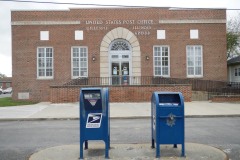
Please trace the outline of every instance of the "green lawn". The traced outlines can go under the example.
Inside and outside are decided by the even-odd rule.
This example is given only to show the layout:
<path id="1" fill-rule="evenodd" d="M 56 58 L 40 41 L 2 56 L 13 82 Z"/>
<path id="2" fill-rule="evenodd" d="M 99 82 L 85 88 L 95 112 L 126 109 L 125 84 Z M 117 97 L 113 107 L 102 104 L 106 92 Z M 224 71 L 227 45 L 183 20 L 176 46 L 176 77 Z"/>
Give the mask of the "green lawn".
<path id="1" fill-rule="evenodd" d="M 36 102 L 32 102 L 22 101 L 15 101 L 11 99 L 13 98 L 9 97 L 4 97 L 6 98 L 0 98 L 0 107 L 14 106 L 25 105 L 36 104 Z"/>

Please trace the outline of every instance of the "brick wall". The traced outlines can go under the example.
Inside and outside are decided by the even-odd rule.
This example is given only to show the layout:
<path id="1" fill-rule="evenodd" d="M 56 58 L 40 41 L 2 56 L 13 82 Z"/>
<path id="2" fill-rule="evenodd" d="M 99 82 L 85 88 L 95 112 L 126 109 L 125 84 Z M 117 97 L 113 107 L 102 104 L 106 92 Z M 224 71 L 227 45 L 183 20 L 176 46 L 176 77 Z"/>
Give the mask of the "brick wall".
<path id="1" fill-rule="evenodd" d="M 170 92 L 168 91 L 177 92 L 182 92 L 185 101 L 187 102 L 191 101 L 192 92 L 191 87 L 191 85 L 157 85 L 151 85 L 147 86 L 107 86 L 105 87 L 109 87 L 109 92 L 110 102 L 150 102 L 151 100 L 152 93 L 155 91 L 163 91 Z M 51 86 L 50 91 L 50 101 L 53 103 L 76 102 L 79 101 L 79 97 L 80 91 L 81 86 Z M 94 87 L 98 87 L 100 86 L 96 86 Z"/>
<path id="2" fill-rule="evenodd" d="M 0 78 L 0 88 L 5 89 L 9 87 L 12 87 L 12 78 L 10 77 L 2 77 L 4 78 Z"/>
<path id="3" fill-rule="evenodd" d="M 240 95 L 230 95 L 226 96 L 213 96 L 212 100 L 211 98 L 212 102 L 240 102 Z"/>
<path id="4" fill-rule="evenodd" d="M 100 77 L 100 46 L 104 36 L 110 31 L 118 27 L 123 27 L 134 33 L 133 25 L 127 24 L 106 24 L 107 30 L 87 30 L 86 28 L 92 26 L 99 26 L 97 25 L 87 25 L 84 21 L 91 20 L 113 20 L 149 20 L 153 20 L 153 25 L 148 25 L 151 27 L 149 36 L 143 35 L 136 35 L 140 48 L 141 76 L 153 76 L 153 45 L 168 45 L 170 49 L 170 78 L 186 78 L 186 45 L 203 45 L 203 77 L 200 79 L 211 80 L 218 80 L 227 81 L 226 48 L 226 23 L 199 23 L 159 24 L 159 20 L 226 20 L 226 11 L 221 9 L 219 10 L 174 10 L 154 8 L 132 8 L 98 9 L 72 9 L 64 11 L 12 11 L 11 17 L 12 22 L 41 21 L 45 22 L 50 21 L 81 21 L 81 24 L 55 25 L 12 25 L 12 54 L 13 98 L 18 100 L 18 93 L 27 92 L 30 94 L 30 99 L 36 101 L 49 101 L 50 93 L 49 86 L 62 84 L 71 80 L 71 46 L 88 46 L 88 77 Z M 43 80 L 37 79 L 37 47 L 53 47 L 54 51 L 54 63 L 53 61 L 54 75 L 52 80 Z M 74 39 L 74 34 L 75 30 L 83 30 L 84 35 L 84 39 L 80 41 Z M 190 39 L 189 29 L 199 29 L 199 39 Z M 166 40 L 157 40 L 157 30 L 162 29 L 166 31 Z M 40 41 L 40 31 L 49 31 L 49 41 Z M 135 93 L 134 89 L 129 87 L 128 95 L 131 93 Z M 92 61 L 91 58 L 94 54 L 96 61 Z M 146 60 L 146 56 L 149 56 L 149 60 Z M 118 92 L 124 92 L 118 88 Z M 142 25 L 137 26 L 149 26 L 146 24 Z"/>

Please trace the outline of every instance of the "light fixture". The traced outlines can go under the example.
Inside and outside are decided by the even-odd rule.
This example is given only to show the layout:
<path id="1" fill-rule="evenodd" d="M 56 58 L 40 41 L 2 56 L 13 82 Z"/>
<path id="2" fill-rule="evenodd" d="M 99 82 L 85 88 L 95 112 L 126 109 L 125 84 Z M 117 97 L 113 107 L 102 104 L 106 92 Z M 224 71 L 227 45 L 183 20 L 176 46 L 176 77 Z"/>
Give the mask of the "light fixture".
<path id="1" fill-rule="evenodd" d="M 146 60 L 149 60 L 149 56 L 146 56 Z"/>
<path id="2" fill-rule="evenodd" d="M 95 61 L 96 59 L 96 57 L 94 55 L 92 58 L 92 61 Z"/>

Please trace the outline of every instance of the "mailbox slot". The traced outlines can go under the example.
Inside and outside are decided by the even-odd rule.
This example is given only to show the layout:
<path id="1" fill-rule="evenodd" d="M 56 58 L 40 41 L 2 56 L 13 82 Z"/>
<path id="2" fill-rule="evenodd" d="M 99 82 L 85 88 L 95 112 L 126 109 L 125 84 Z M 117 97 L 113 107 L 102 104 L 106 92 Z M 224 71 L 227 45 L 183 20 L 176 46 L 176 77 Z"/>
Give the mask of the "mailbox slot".
<path id="1" fill-rule="evenodd" d="M 159 102 L 159 106 L 164 107 L 179 107 L 181 105 L 180 102 L 180 98 L 179 94 L 158 94 Z"/>
<path id="2" fill-rule="evenodd" d="M 82 91 L 83 95 L 84 106 L 85 110 L 102 110 L 102 103 L 101 94 L 100 90 L 84 90 Z"/>

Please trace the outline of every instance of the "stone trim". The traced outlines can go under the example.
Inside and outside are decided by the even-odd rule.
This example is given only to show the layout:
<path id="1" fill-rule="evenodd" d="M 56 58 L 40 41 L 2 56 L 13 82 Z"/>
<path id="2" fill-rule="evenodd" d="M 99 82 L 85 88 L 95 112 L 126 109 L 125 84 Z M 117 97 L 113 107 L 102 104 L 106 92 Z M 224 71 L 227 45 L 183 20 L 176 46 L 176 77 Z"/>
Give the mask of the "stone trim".
<path id="1" fill-rule="evenodd" d="M 226 23 L 226 20 L 224 19 L 210 19 L 194 20 L 188 20 L 184 19 L 182 20 L 159 20 L 159 24 L 184 24 L 189 23 L 187 24 L 192 23 L 206 23 L 204 24 L 209 23 L 214 23 L 212 24 L 221 23 Z"/>
<path id="2" fill-rule="evenodd" d="M 68 25 L 77 24 L 81 24 L 80 21 L 14 21 L 10 23 L 12 24 L 10 25 Z"/>

